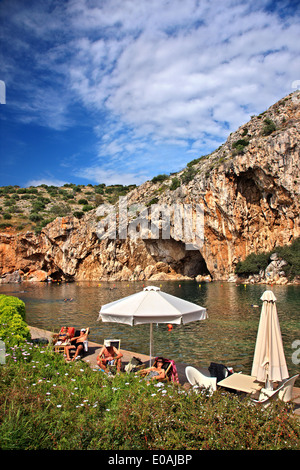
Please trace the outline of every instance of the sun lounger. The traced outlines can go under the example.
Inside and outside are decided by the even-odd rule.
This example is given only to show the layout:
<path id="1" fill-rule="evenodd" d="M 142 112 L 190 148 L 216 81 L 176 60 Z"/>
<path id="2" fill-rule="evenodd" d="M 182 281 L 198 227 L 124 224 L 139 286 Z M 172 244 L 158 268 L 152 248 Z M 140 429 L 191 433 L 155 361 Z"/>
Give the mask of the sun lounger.
<path id="1" fill-rule="evenodd" d="M 64 327 L 62 327 L 59 333 L 53 336 L 53 340 L 54 348 L 55 352 L 64 352 L 65 348 L 65 346 L 69 344 L 69 339 L 73 338 L 75 334 L 75 328 L 73 327 L 68 327 L 67 335 L 68 335 L 66 340 L 64 341 L 62 341 L 58 340 L 59 337 L 63 332 Z"/>
<path id="2" fill-rule="evenodd" d="M 85 330 L 87 333 L 86 332 L 86 337 L 84 341 L 82 341 L 83 348 L 78 354 L 76 358 L 80 358 L 84 357 L 85 353 L 88 352 L 88 339 L 87 339 L 89 332 L 89 328 L 85 329 L 84 327 L 83 329 L 75 331 L 75 337 L 80 337 L 80 335 L 81 331 Z M 73 349 L 70 349 L 69 352 L 71 356 L 75 354 L 77 349 L 77 348 Z M 77 345 L 78 347 L 78 342 Z"/>
<path id="3" fill-rule="evenodd" d="M 179 383 L 179 382 L 176 365 L 174 361 L 166 358 L 163 358 L 163 363 L 162 367 L 165 371 L 165 379 L 161 379 L 164 381 Z M 156 357 L 154 362 L 153 364 L 154 368 L 156 366 L 156 362 L 158 359 L 158 357 Z"/>

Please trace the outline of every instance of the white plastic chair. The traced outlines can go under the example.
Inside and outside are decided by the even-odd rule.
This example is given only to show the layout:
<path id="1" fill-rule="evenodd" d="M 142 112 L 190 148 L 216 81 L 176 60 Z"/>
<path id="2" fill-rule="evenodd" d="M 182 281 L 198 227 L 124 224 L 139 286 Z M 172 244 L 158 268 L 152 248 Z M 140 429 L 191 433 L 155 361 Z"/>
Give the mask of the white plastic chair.
<path id="1" fill-rule="evenodd" d="M 294 384 L 296 380 L 299 376 L 299 374 L 296 374 L 296 375 L 284 381 L 280 389 L 278 396 L 278 398 L 284 401 L 284 402 L 288 402 L 291 401 Z"/>
<path id="2" fill-rule="evenodd" d="M 195 368 L 190 366 L 186 366 L 185 373 L 188 380 L 190 384 L 194 386 L 197 385 L 204 388 L 208 389 L 211 391 L 215 391 L 217 388 L 217 379 L 216 377 L 212 377 L 205 375 Z"/>
<path id="3" fill-rule="evenodd" d="M 264 389 L 265 388 L 261 389 L 260 394 L 258 399 L 250 399 L 255 403 L 262 405 L 266 408 L 272 400 L 278 398 L 285 402 L 289 402 L 292 398 L 292 393 L 294 384 L 296 380 L 300 375 L 298 374 L 284 381 L 276 390 L 272 391 Z"/>

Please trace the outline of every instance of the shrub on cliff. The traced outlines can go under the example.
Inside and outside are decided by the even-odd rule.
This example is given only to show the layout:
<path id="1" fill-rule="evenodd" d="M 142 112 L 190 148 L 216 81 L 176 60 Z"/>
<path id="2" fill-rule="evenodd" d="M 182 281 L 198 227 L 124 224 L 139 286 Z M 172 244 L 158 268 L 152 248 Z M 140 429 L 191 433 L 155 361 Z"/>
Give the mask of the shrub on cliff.
<path id="1" fill-rule="evenodd" d="M 245 274 L 243 275 L 257 274 L 259 273 L 261 269 L 265 269 L 268 265 L 269 255 L 268 253 L 263 253 L 257 254 L 253 253 L 249 255 L 248 255 L 244 261 L 239 261 L 236 266 L 235 270 L 236 274 Z"/>
<path id="2" fill-rule="evenodd" d="M 262 134 L 263 136 L 267 136 L 271 134 L 276 130 L 276 126 L 274 122 L 269 118 L 266 118 L 264 121 L 264 125 L 262 130 Z"/>
<path id="3" fill-rule="evenodd" d="M 278 257 L 286 261 L 287 264 L 283 267 L 284 272 L 288 277 L 292 278 L 295 276 L 300 275 L 300 237 L 295 239 L 291 245 L 281 246 L 283 247 L 277 247 L 271 251 L 257 254 L 253 253 L 247 256 L 244 261 L 239 261 L 236 266 L 235 273 L 241 275 L 245 275 L 258 274 L 261 269 L 266 269 L 270 261 L 270 257 L 273 253 L 277 253 Z"/>
<path id="4" fill-rule="evenodd" d="M 154 184 L 158 182 L 162 182 L 166 180 L 167 178 L 168 180 L 168 176 L 165 174 L 160 174 L 152 178 L 152 180 L 151 180 Z"/>
<path id="5" fill-rule="evenodd" d="M 172 180 L 170 187 L 170 190 L 175 190 L 179 187 L 180 187 L 181 184 L 179 179 L 176 177 L 175 176 Z"/>
<path id="6" fill-rule="evenodd" d="M 29 217 L 30 220 L 34 222 L 39 222 L 42 218 L 42 216 L 40 214 L 36 213 L 31 213 Z"/>
<path id="7" fill-rule="evenodd" d="M 183 184 L 188 184 L 194 178 L 198 171 L 191 166 L 184 171 L 181 177 L 181 180 Z"/>
<path id="8" fill-rule="evenodd" d="M 232 144 L 232 148 L 234 149 L 233 153 L 234 155 L 243 154 L 245 150 L 245 149 L 248 145 L 249 144 L 249 140 L 247 139 L 240 139 L 238 140 Z"/>
<path id="9" fill-rule="evenodd" d="M 84 205 L 83 204 L 82 210 L 83 212 L 87 212 L 93 209 L 94 207 L 92 205 L 88 204 Z"/>
<path id="10" fill-rule="evenodd" d="M 299 275 L 300 275 L 300 237 L 296 239 L 291 245 L 277 248 L 272 251 L 277 253 L 280 258 L 284 259 L 288 264 L 283 268 L 287 276 L 293 277 Z"/>

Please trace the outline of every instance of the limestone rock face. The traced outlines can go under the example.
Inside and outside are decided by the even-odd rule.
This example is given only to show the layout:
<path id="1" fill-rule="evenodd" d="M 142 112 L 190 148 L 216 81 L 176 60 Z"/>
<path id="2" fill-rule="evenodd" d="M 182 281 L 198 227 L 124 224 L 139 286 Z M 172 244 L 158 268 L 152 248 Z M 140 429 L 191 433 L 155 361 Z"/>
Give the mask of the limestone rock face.
<path id="1" fill-rule="evenodd" d="M 230 136 L 222 146 L 210 155 L 203 157 L 175 175 L 160 183 L 145 182 L 127 195 L 127 207 L 139 206 L 138 212 L 128 212 L 125 226 L 128 237 L 121 236 L 121 218 L 118 203 L 115 208 L 115 225 L 110 223 L 106 235 L 99 238 L 99 224 L 104 228 L 103 219 L 95 209 L 79 220 L 72 217 L 58 218 L 44 228 L 40 234 L 4 232 L 0 234 L 0 273 L 3 281 L 7 275 L 18 272 L 23 279 L 45 280 L 49 275 L 52 279 L 81 280 L 156 280 L 173 279 L 224 280 L 231 278 L 236 264 L 252 252 L 269 251 L 278 246 L 290 243 L 300 235 L 299 218 L 299 190 L 300 183 L 299 160 L 299 122 L 300 112 L 298 91 L 274 105 L 261 115 L 254 117 Z M 187 208 L 197 230 L 197 206 L 203 210 L 204 242 L 195 249 L 186 249 L 189 241 L 183 228 L 176 223 L 176 211 L 179 206 Z M 171 215 L 162 221 L 156 213 L 162 206 L 171 209 Z M 149 237 L 149 226 L 155 229 L 155 237 Z M 277 129 L 270 131 L 267 127 L 271 120 Z M 172 184 L 175 177 L 180 183 L 175 191 Z M 114 237 L 115 226 L 118 233 Z"/>

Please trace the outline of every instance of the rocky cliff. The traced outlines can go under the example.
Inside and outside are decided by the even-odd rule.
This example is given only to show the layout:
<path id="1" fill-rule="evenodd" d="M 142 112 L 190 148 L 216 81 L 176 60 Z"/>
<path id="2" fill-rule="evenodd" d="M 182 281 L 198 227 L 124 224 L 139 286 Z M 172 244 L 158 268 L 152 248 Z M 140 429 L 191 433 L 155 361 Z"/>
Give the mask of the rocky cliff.
<path id="1" fill-rule="evenodd" d="M 244 259 L 249 253 L 272 250 L 276 246 L 288 244 L 300 235 L 299 218 L 299 189 L 300 183 L 299 160 L 299 142 L 300 94 L 295 92 L 272 106 L 264 113 L 252 117 L 250 121 L 231 134 L 223 145 L 211 154 L 193 161 L 184 169 L 176 174 L 146 182 L 127 194 L 127 206 L 141 205 L 131 216 L 129 211 L 125 227 L 127 234 L 136 235 L 124 238 L 122 234 L 121 217 L 116 204 L 116 237 L 113 224 L 106 223 L 105 214 L 95 210 L 89 212 L 80 220 L 73 217 L 60 217 L 49 224 L 37 235 L 31 232 L 17 233 L 8 230 L 0 234 L 0 273 L 3 279 L 45 280 L 49 275 L 52 279 L 83 280 L 150 280 L 194 278 L 201 279 L 226 280 L 231 276 L 238 261 Z M 204 232 L 204 242 L 195 249 L 186 249 L 188 241 L 184 229 L 178 229 L 175 218 L 176 210 L 171 211 L 170 221 L 164 220 L 166 227 L 158 221 L 156 238 L 150 237 L 147 227 L 153 220 L 155 209 L 166 207 L 174 209 L 180 207 L 189 207 L 189 216 L 195 225 L 199 207 L 203 208 Z M 105 226 L 109 230 L 99 239 L 99 233 Z M 142 236 L 144 228 L 146 236 Z"/>

